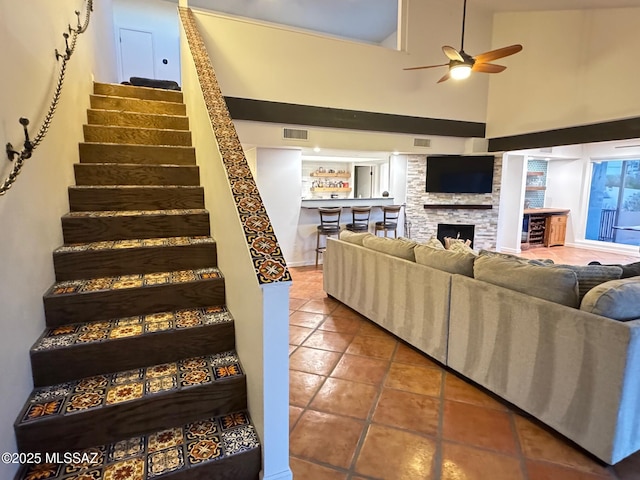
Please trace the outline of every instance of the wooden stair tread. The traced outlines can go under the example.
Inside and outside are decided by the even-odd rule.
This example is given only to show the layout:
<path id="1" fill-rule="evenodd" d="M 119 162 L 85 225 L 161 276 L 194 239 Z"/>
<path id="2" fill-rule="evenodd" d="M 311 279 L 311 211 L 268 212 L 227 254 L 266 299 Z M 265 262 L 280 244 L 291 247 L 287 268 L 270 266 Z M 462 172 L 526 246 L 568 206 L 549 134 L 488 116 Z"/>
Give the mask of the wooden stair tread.
<path id="1" fill-rule="evenodd" d="M 97 142 L 81 142 L 79 145 L 80 159 L 80 163 L 105 163 L 106 158 L 108 163 L 133 163 L 146 165 L 167 164 L 196 165 L 194 146 L 166 146 L 131 144 L 120 144 Z"/>
<path id="2" fill-rule="evenodd" d="M 147 127 L 127 126 L 113 125 L 101 125 L 85 124 L 84 127 L 88 127 L 93 129 L 107 131 L 143 131 L 156 132 L 169 133 L 184 134 L 189 132 L 184 130 L 178 129 L 164 129 L 155 127 L 151 128 Z"/>
<path id="3" fill-rule="evenodd" d="M 99 375 L 35 389 L 31 394 L 16 422 L 16 426 L 36 422 L 46 422 L 55 417 L 74 415 L 84 411 L 108 408 L 113 405 L 135 401 L 151 396 L 180 390 L 244 375 L 237 353 L 234 350 L 205 356 L 186 359 L 175 362 L 109 374 Z M 83 393 L 90 393 L 93 400 L 88 406 Z"/>
<path id="4" fill-rule="evenodd" d="M 160 117 L 168 117 L 173 118 L 188 119 L 188 115 L 180 115 L 168 113 L 153 113 L 131 112 L 122 112 L 121 110 L 104 108 L 105 109 L 88 109 L 88 111 L 103 112 L 107 113 L 120 114 L 124 113 L 128 115 L 147 117 L 145 116 Z M 112 126 L 118 126 L 117 124 Z"/>
<path id="5" fill-rule="evenodd" d="M 118 96 L 130 98 L 137 98 L 149 100 L 155 100 L 159 99 L 170 102 L 183 103 L 183 95 L 181 91 L 177 90 L 118 84 L 94 82 L 94 94 L 98 94 L 108 96 Z"/>
<path id="6" fill-rule="evenodd" d="M 218 267 L 209 267 L 200 269 L 127 275 L 91 279 L 69 280 L 57 282 L 45 293 L 44 298 L 57 298 L 61 296 L 66 296 L 88 294 L 118 290 L 125 290 L 152 286 L 184 283 L 212 279 L 224 279 Z"/>
<path id="7" fill-rule="evenodd" d="M 161 105 L 164 104 L 173 106 L 174 105 L 182 105 L 182 102 L 173 102 L 164 100 L 152 99 L 144 99 L 133 97 L 122 96 L 116 95 L 109 95 L 99 94 L 93 93 L 95 94 L 91 94 L 91 98 L 120 100 L 132 102 L 138 104 L 157 104 Z M 98 108 L 92 107 L 92 109 L 98 110 L 102 110 L 102 108 Z M 113 108 L 104 110 L 114 110 Z"/>
<path id="8" fill-rule="evenodd" d="M 62 216 L 62 218 L 87 218 L 110 217 L 123 217 L 127 216 L 132 217 L 158 216 L 181 215 L 190 215 L 207 213 L 207 210 L 203 209 L 172 209 L 168 210 L 128 210 L 106 211 L 84 211 L 70 212 Z"/>
<path id="9" fill-rule="evenodd" d="M 77 185 L 69 186 L 70 189 L 83 190 L 119 190 L 132 191 L 138 189 L 143 189 L 147 190 L 151 189 L 160 190 L 170 189 L 195 190 L 202 188 L 200 185 L 128 185 L 121 185 Z M 124 164 L 102 163 L 96 163 L 90 165 L 138 165 L 136 164 Z M 177 166 L 182 167 L 182 165 L 163 164 L 155 164 L 152 166 L 169 167 Z"/>
<path id="10" fill-rule="evenodd" d="M 64 348 L 74 345 L 85 345 L 93 343 L 115 341 L 125 338 L 137 337 L 154 334 L 161 331 L 166 332 L 223 323 L 233 322 L 233 318 L 225 306 L 213 306 L 209 307 L 191 308 L 109 320 L 94 322 L 71 324 L 47 328 L 42 335 L 31 348 L 31 353 Z"/>
<path id="11" fill-rule="evenodd" d="M 244 410 L 215 417 L 206 418 L 177 427 L 165 429 L 125 439 L 111 444 L 92 447 L 79 451 L 81 461 L 77 463 L 60 461 L 55 457 L 52 463 L 26 466 L 19 473 L 15 480 L 45 479 L 64 479 L 70 473 L 95 472 L 89 478 L 98 480 L 122 478 L 127 480 L 132 479 L 164 478 L 166 474 L 195 469 L 206 471 L 212 469 L 208 477 L 200 475 L 196 478 L 218 478 L 226 480 L 256 480 L 260 467 L 260 443 L 248 412 Z M 229 476 L 219 473 L 219 468 L 234 462 L 237 470 Z M 123 468 L 131 468 L 131 474 L 119 473 Z M 35 472 L 42 472 L 41 476 L 36 476 Z"/>
<path id="12" fill-rule="evenodd" d="M 92 242 L 63 245 L 54 250 L 54 254 L 59 253 L 66 253 L 82 251 L 101 251 L 113 249 L 124 249 L 143 248 L 171 246 L 216 243 L 211 236 L 198 236 L 196 237 L 171 237 L 147 239 L 138 239 L 111 241 Z"/>

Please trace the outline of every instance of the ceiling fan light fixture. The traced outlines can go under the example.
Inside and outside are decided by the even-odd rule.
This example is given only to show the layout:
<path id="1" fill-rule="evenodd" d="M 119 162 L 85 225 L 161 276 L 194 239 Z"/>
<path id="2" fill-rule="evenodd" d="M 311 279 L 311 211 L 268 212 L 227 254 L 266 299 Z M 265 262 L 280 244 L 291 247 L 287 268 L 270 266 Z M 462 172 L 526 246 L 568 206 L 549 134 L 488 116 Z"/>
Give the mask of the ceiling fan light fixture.
<path id="1" fill-rule="evenodd" d="M 450 67 L 450 74 L 451 78 L 458 80 L 466 79 L 470 76 L 471 72 L 471 66 L 465 63 L 454 65 Z"/>

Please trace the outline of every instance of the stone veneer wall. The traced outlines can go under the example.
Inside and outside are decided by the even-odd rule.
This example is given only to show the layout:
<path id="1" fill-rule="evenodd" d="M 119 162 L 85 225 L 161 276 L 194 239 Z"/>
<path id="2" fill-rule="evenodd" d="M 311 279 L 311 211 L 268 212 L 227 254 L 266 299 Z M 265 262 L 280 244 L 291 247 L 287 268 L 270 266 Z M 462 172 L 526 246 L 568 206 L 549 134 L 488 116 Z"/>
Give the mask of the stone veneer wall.
<path id="1" fill-rule="evenodd" d="M 496 246 L 502 171 L 502 156 L 496 156 L 494 164 L 493 190 L 492 194 L 464 194 L 430 193 L 425 192 L 426 178 L 426 155 L 408 155 L 407 174 L 407 199 L 406 212 L 408 219 L 411 223 L 411 238 L 419 242 L 423 242 L 436 235 L 438 223 L 462 224 L 475 224 L 474 250 L 487 249 L 495 250 Z M 424 209 L 425 204 L 490 204 L 494 207 L 490 210 L 456 209 Z"/>

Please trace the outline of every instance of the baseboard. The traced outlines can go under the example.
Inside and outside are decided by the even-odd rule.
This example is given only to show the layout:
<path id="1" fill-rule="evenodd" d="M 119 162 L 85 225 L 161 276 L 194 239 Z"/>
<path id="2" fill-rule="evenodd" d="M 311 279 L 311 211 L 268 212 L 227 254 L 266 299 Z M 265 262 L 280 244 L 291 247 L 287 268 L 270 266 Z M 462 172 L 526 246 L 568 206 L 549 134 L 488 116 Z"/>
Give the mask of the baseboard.
<path id="1" fill-rule="evenodd" d="M 297 267 L 312 266 L 316 265 L 314 261 L 309 262 L 305 261 L 300 261 L 296 262 L 287 262 L 287 266 L 290 267 Z M 318 266 L 322 266 L 322 262 L 319 262 Z"/>
<path id="2" fill-rule="evenodd" d="M 502 247 L 496 250 L 503 253 L 516 254 L 518 254 L 522 252 L 522 250 L 521 249 L 517 249 L 505 247 Z"/>
<path id="3" fill-rule="evenodd" d="M 260 473 L 260 480 L 293 480 L 293 475 L 291 470 L 287 468 L 287 470 L 266 476 L 264 476 L 262 470 Z"/>
<path id="4" fill-rule="evenodd" d="M 640 252 L 638 247 L 631 245 L 609 244 L 611 243 L 603 244 L 602 242 L 596 243 L 577 241 L 579 242 L 567 243 L 564 245 L 567 247 L 578 248 L 580 249 L 597 251 L 616 254 L 640 257 Z"/>

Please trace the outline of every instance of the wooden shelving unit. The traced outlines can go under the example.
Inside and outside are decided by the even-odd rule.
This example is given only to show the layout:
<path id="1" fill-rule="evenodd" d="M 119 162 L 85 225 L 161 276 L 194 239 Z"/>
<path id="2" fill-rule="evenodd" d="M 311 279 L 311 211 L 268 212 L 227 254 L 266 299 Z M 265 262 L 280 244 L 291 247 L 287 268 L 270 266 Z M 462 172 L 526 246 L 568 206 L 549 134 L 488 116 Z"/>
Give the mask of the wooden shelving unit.
<path id="1" fill-rule="evenodd" d="M 539 191 L 546 190 L 546 186 L 526 186 L 525 189 L 527 191 Z"/>
<path id="2" fill-rule="evenodd" d="M 324 173 L 318 172 L 313 172 L 309 175 L 313 177 L 335 178 L 350 178 L 351 175 L 350 172 L 332 173 L 322 172 Z"/>
<path id="3" fill-rule="evenodd" d="M 312 187 L 311 190 L 313 192 L 344 192 L 346 193 L 351 191 L 352 189 L 351 188 L 339 187 Z"/>
<path id="4" fill-rule="evenodd" d="M 526 172 L 527 176 L 544 176 L 545 173 L 540 171 L 530 171 Z"/>

